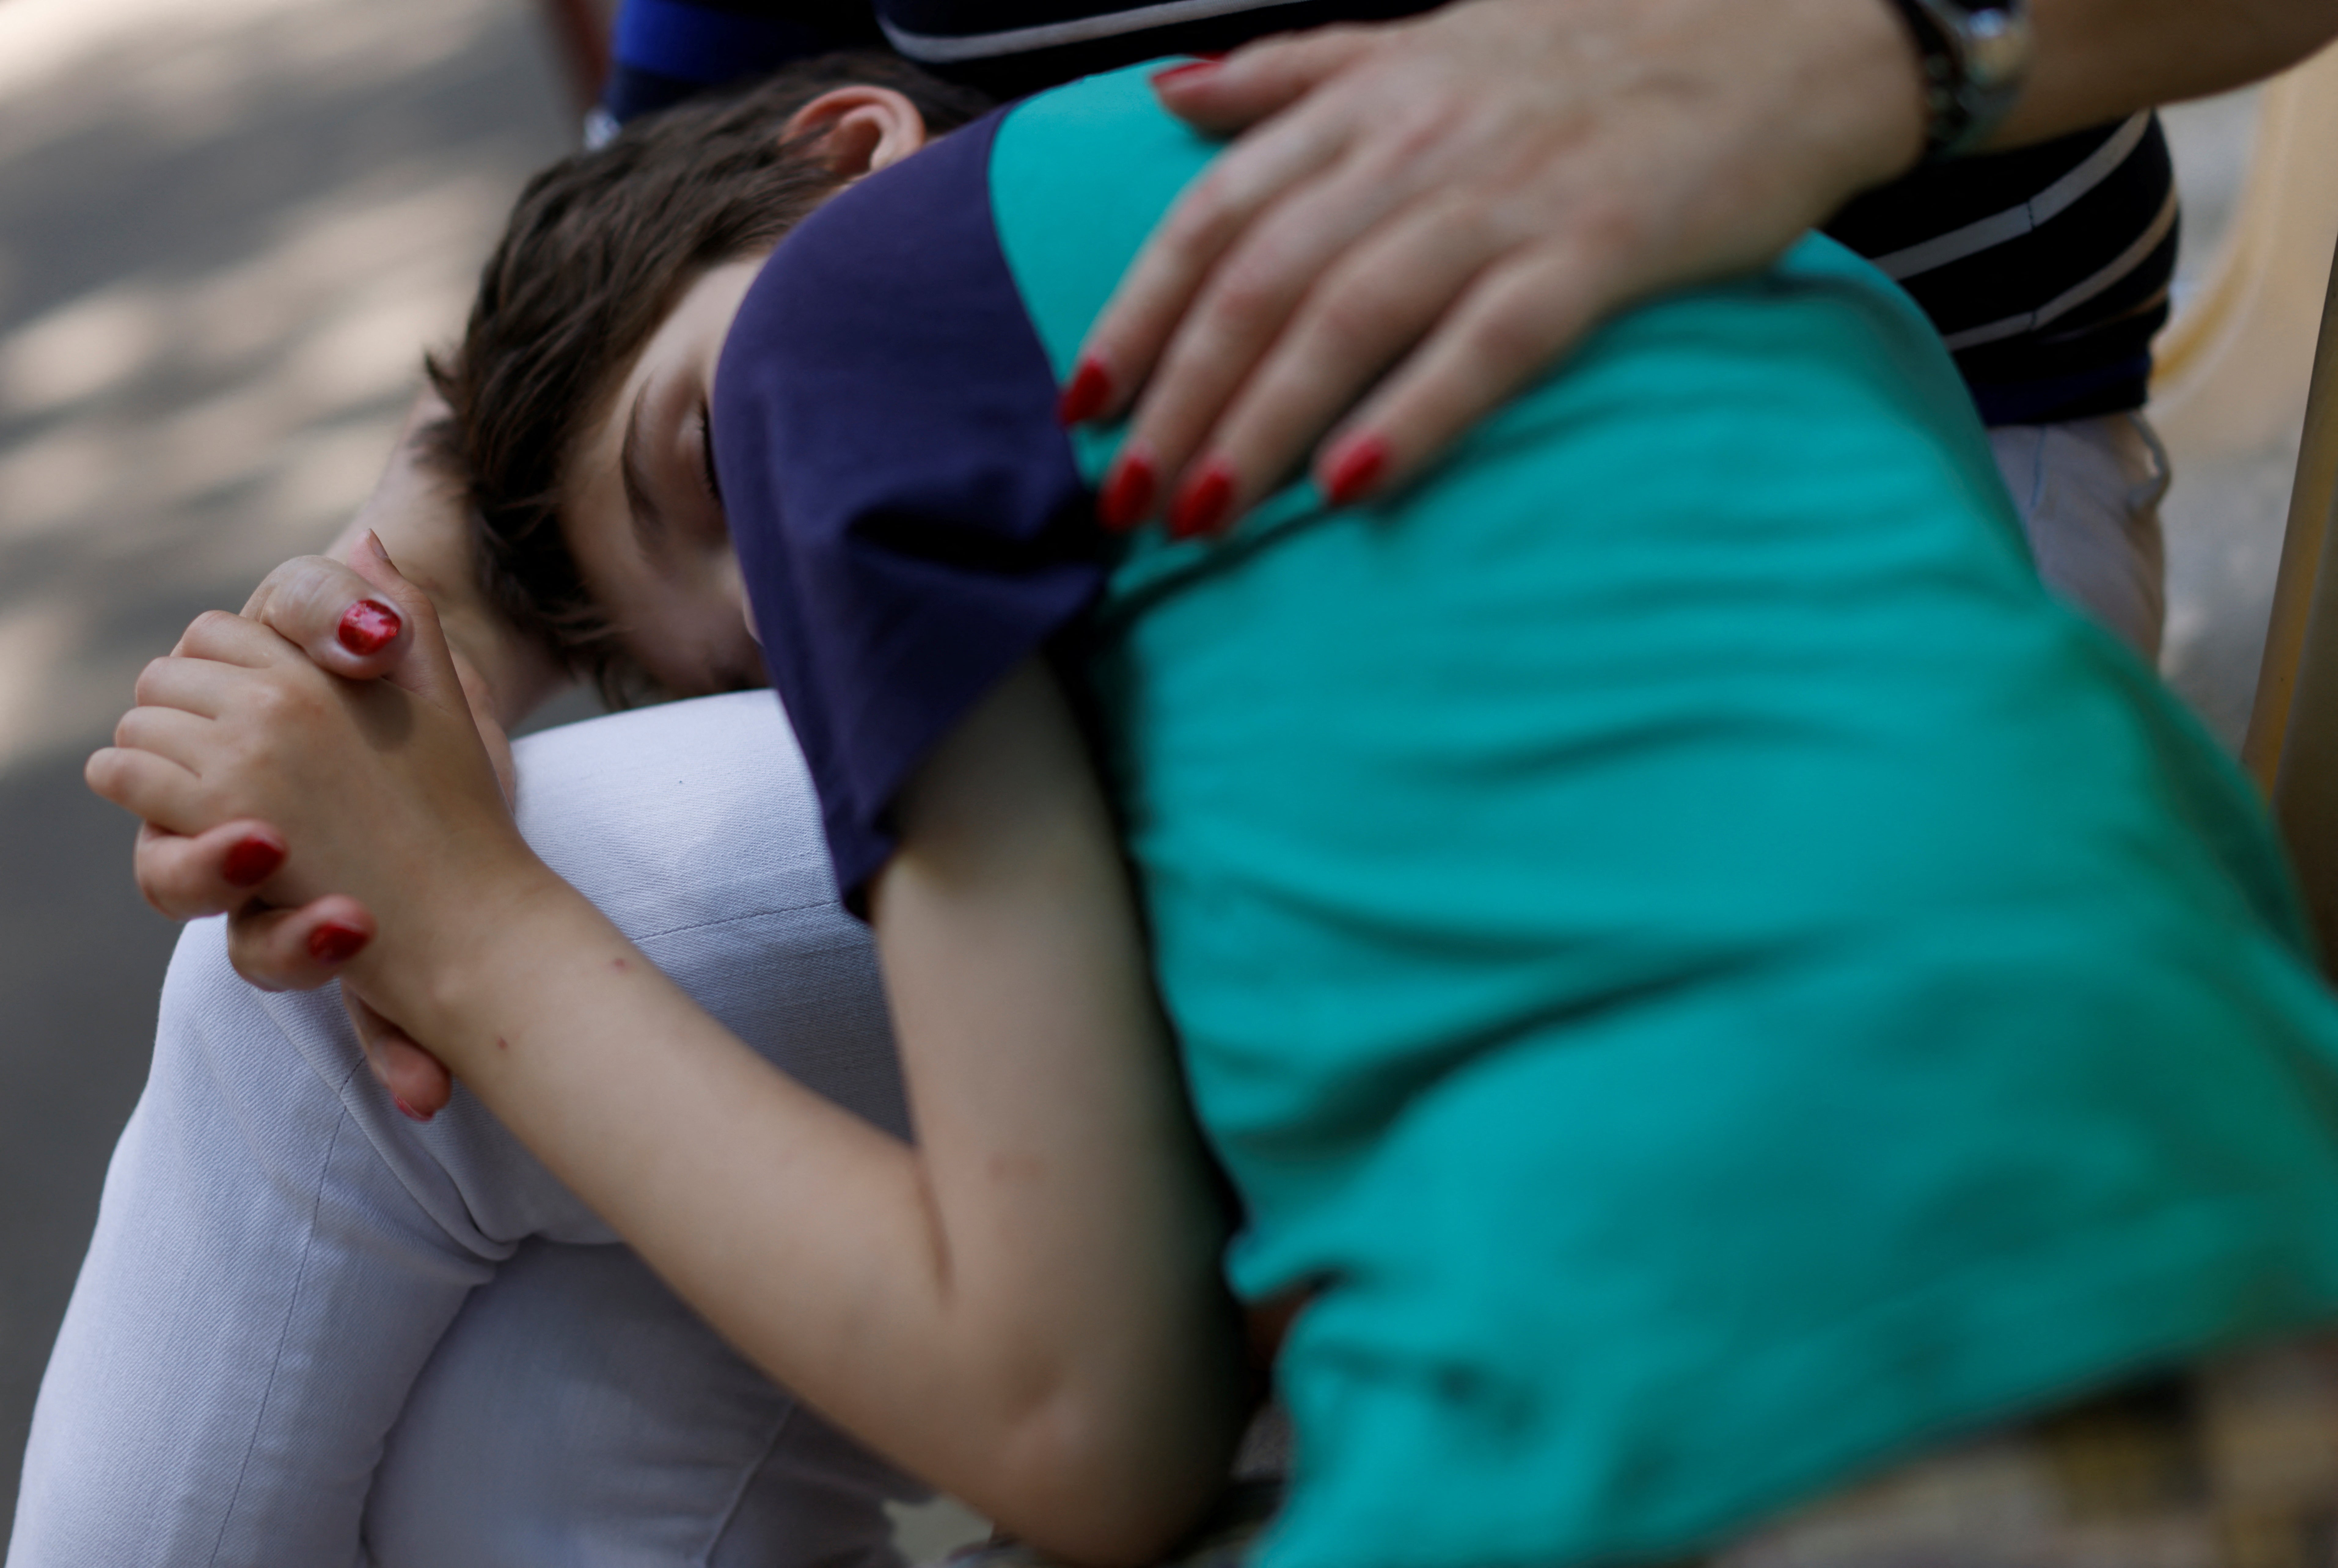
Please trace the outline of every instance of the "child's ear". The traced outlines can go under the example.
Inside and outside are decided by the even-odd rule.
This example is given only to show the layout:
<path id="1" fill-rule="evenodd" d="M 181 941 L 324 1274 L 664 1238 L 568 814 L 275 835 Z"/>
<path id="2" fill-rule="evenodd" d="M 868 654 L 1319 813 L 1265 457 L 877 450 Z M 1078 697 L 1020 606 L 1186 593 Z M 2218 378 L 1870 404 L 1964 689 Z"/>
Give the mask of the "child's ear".
<path id="1" fill-rule="evenodd" d="M 849 180 L 882 169 L 920 149 L 928 138 L 921 113 L 910 100 L 895 90 L 869 84 L 854 84 L 834 89 L 812 100 L 791 117 L 781 135 L 789 142 L 813 135 L 820 138 L 817 150 L 835 173 Z"/>

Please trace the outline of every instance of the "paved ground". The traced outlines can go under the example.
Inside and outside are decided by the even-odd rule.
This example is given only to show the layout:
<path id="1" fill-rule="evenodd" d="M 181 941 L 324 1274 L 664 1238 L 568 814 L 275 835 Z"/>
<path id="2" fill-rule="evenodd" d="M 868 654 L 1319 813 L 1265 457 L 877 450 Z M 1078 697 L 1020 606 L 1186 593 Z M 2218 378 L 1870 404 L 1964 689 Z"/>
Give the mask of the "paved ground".
<path id="1" fill-rule="evenodd" d="M 128 823 L 81 790 L 78 764 L 123 706 L 133 673 L 200 608 L 234 605 L 269 564 L 325 539 L 368 485 L 415 379 L 415 347 L 457 322 L 471 270 L 518 180 L 567 145 L 570 124 L 536 34 L 534 7 L 516 0 L 11 0 L 0 9 L 0 1539 L 13 1511 L 14 1477 L 37 1377 L 91 1222 L 107 1151 L 142 1080 L 155 991 L 173 931 L 138 902 L 127 878 Z M 2279 449 L 2186 474 L 2169 508 L 2177 596 L 2168 668 L 2221 731 L 2236 737 L 2253 673 L 2290 459 Z M 2213 106 L 2185 116 L 2195 234 L 2212 230 L 2245 146 L 2245 110 Z"/>
<path id="2" fill-rule="evenodd" d="M 534 8 L 513 0 L 13 0 L 0 10 L 0 1539 L 13 1513 L 16 1467 L 36 1382 L 93 1219 L 106 1153 L 142 1083 L 157 985 L 175 930 L 140 904 L 127 877 L 128 821 L 80 788 L 79 759 L 110 730 L 137 668 L 203 607 L 234 607 L 271 563 L 320 544 L 368 486 L 418 377 L 417 345 L 458 324 L 471 274 L 519 181 L 566 146 L 570 122 L 538 44 Z"/>

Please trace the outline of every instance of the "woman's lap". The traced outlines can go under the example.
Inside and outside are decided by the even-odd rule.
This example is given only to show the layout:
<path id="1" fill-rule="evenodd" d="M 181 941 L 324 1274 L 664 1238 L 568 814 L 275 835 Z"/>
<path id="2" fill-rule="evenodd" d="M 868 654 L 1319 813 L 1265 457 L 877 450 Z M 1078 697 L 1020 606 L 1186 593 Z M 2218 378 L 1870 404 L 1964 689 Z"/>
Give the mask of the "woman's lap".
<path id="1" fill-rule="evenodd" d="M 385 1449 L 366 1509 L 365 1537 L 376 1568 L 508 1568 L 565 1562 L 743 1568 L 820 1563 L 878 1568 L 887 1560 L 887 1500 L 917 1494 L 902 1477 L 741 1361 L 624 1247 L 524 1241 L 486 1288 L 472 1292 L 411 1390 Z"/>
<path id="2" fill-rule="evenodd" d="M 2058 424 L 2005 426 L 1989 430 L 1990 446 L 2023 522 L 2043 580 L 2065 599 L 2085 610 L 2150 662 L 2158 658 L 2166 614 L 2165 546 L 2158 508 L 2170 479 L 2166 456 L 2143 412 L 2114 414 Z"/>
<path id="3" fill-rule="evenodd" d="M 377 1501 L 371 1523 L 394 1549 L 388 1508 L 428 1508 L 437 1534 L 425 1562 L 447 1563 L 446 1541 L 473 1541 L 472 1563 L 543 1563 L 564 1539 L 598 1562 L 789 1562 L 885 1551 L 878 1498 L 915 1490 L 807 1418 L 665 1294 L 587 1211 L 465 1094 L 426 1128 L 406 1122 L 367 1073 L 333 993 L 264 997 L 231 975 L 216 921 L 190 928 L 167 982 L 151 1082 L 114 1156 L 96 1230 L 37 1408 L 10 1559 L 14 1566 L 353 1562 L 360 1518 L 386 1442 L 398 1476 L 430 1475 L 430 1487 Z M 861 1113 L 899 1128 L 903 1111 L 866 936 L 835 906 L 799 760 L 769 694 L 750 694 L 599 720 L 522 741 L 520 818 L 532 840 L 689 990 L 774 1061 Z M 586 1381 L 476 1397 L 432 1357 L 467 1367 L 525 1361 Z M 468 1446 L 504 1453 L 504 1469 L 448 1462 Z M 655 1484 L 608 1475 L 635 1457 L 656 1461 Z M 668 1550 L 695 1528 L 697 1555 Z M 626 1423 L 589 1417 L 620 1406 Z"/>

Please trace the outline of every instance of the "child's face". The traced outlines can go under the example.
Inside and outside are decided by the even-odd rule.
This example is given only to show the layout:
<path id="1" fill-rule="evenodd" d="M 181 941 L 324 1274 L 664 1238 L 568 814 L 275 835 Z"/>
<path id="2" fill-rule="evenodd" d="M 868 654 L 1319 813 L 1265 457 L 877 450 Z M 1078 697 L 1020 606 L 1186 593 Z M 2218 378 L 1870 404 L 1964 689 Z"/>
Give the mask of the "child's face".
<path id="1" fill-rule="evenodd" d="M 680 696 L 762 686 L 767 679 L 751 628 L 744 586 L 714 484 L 708 426 L 714 371 L 730 325 L 763 257 L 718 266 L 693 282 L 628 369 L 609 407 L 591 424 L 564 474 L 563 530 L 586 590 L 615 628 L 624 647 L 661 684 Z"/>

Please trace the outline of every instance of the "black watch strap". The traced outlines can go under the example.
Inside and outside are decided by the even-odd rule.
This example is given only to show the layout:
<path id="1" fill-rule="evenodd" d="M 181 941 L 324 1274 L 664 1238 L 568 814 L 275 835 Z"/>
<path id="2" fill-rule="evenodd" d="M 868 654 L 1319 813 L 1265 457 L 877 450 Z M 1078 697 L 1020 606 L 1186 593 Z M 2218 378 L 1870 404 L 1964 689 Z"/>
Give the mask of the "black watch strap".
<path id="1" fill-rule="evenodd" d="M 1911 32 L 1921 64 L 1927 102 L 1926 159 L 1934 161 L 1969 152 L 1985 141 L 2010 110 L 2027 77 L 2032 52 L 2027 0 L 1890 0 Z"/>

